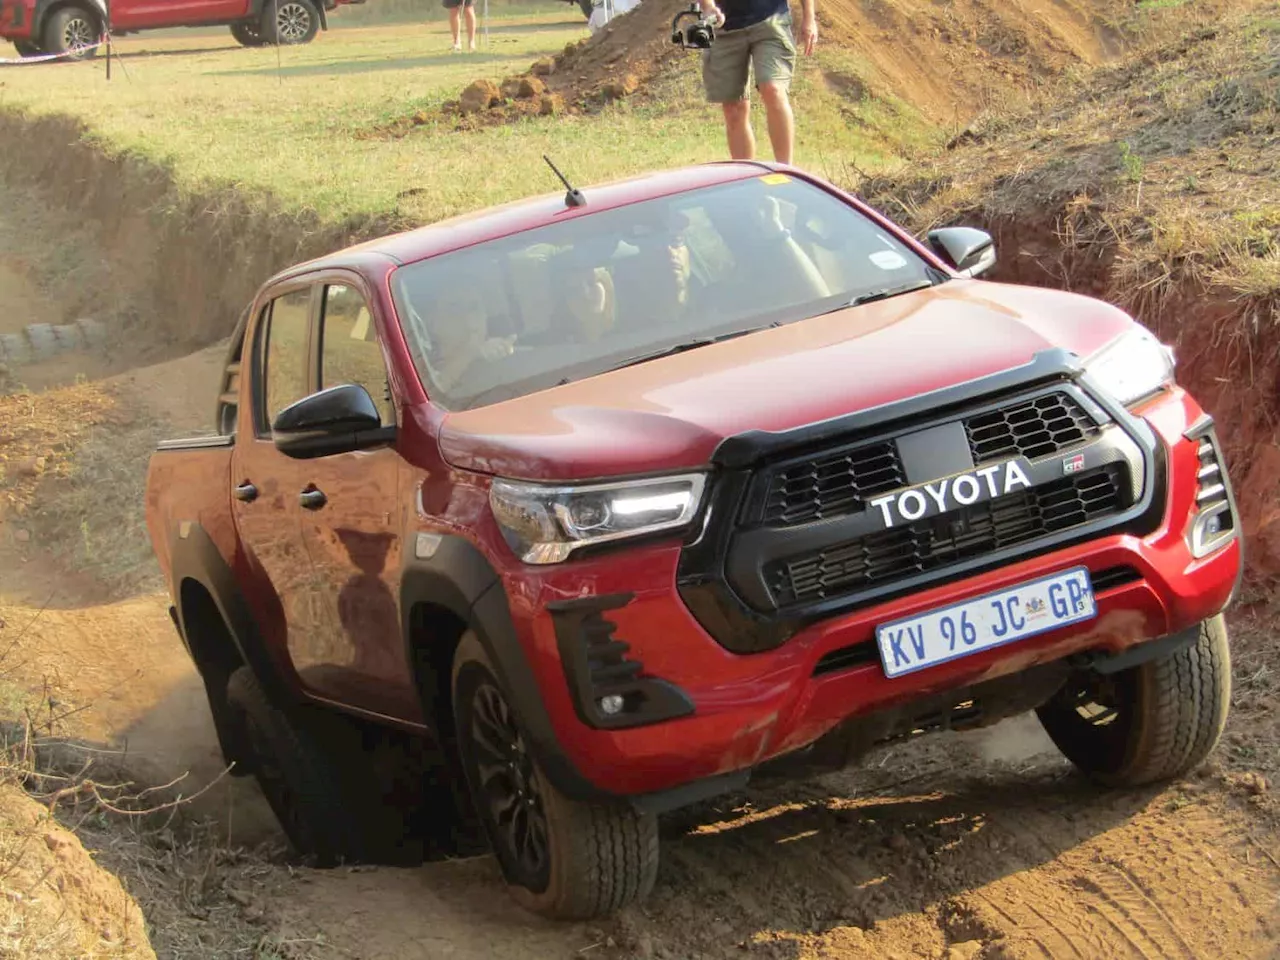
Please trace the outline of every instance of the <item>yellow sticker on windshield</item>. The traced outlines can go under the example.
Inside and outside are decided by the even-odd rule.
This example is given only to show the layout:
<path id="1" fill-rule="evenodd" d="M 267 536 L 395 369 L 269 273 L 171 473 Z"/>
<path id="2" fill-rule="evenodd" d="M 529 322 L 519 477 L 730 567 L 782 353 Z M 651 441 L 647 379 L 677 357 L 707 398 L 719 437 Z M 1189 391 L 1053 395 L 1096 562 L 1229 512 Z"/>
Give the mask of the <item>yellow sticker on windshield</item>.
<path id="1" fill-rule="evenodd" d="M 766 183 L 771 184 L 789 183 L 791 178 L 787 175 L 779 173 L 775 173 L 762 176 L 761 180 Z"/>

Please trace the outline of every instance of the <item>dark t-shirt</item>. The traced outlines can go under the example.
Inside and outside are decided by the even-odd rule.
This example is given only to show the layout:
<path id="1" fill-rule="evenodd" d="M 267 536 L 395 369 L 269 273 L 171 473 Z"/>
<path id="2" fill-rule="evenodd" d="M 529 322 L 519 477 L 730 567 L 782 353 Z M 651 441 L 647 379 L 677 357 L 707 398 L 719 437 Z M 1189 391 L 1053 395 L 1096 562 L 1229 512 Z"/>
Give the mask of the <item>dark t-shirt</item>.
<path id="1" fill-rule="evenodd" d="M 741 29 L 760 22 L 776 14 L 788 12 L 789 8 L 788 0 L 719 0 L 718 5 L 726 18 L 721 30 Z"/>

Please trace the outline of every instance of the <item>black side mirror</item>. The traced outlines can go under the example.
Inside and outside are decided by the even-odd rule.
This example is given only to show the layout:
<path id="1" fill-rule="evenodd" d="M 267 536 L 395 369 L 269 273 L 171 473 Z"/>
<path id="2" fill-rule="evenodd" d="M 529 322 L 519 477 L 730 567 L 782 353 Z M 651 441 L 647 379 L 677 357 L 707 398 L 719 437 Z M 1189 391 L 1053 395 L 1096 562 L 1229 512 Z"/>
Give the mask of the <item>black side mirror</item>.
<path id="1" fill-rule="evenodd" d="M 985 231 L 963 226 L 937 229 L 929 232 L 928 240 L 933 249 L 961 275 L 972 278 L 986 272 L 997 262 L 993 238 Z"/>
<path id="2" fill-rule="evenodd" d="M 303 398 L 280 411 L 272 426 L 273 441 L 277 449 L 293 458 L 306 459 L 369 448 L 387 443 L 394 437 L 395 427 L 382 427 L 379 411 L 366 389 L 356 384 L 344 384 L 328 388 Z"/>

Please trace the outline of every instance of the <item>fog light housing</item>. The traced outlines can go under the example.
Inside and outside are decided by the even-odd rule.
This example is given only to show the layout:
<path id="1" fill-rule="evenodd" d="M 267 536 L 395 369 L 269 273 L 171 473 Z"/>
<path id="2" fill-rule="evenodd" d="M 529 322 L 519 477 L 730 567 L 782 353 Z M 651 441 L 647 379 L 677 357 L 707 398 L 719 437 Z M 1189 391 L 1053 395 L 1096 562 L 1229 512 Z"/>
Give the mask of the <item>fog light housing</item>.
<path id="1" fill-rule="evenodd" d="M 1200 559 L 1219 549 L 1236 536 L 1237 530 L 1234 501 L 1225 465 L 1210 420 L 1206 420 L 1184 435 L 1197 444 L 1197 485 L 1194 505 L 1187 537 L 1188 546 L 1193 557 Z"/>

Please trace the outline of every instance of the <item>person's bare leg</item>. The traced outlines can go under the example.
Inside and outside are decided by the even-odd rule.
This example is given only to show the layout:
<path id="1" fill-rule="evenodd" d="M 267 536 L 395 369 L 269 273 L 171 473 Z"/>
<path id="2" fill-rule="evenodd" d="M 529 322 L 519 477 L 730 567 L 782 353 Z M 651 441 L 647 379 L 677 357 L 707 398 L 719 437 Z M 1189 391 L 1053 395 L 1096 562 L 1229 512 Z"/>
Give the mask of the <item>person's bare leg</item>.
<path id="1" fill-rule="evenodd" d="M 750 103 L 748 99 L 722 103 L 728 144 L 731 157 L 736 160 L 748 160 L 754 157 L 754 137 L 749 120 Z"/>
<path id="2" fill-rule="evenodd" d="M 766 109 L 767 127 L 775 159 L 778 163 L 791 164 L 794 135 L 794 117 L 786 91 L 772 83 L 762 83 L 758 88 Z"/>
<path id="3" fill-rule="evenodd" d="M 449 16 L 452 39 L 452 45 L 455 50 L 460 48 L 459 36 L 460 20 L 459 21 L 460 11 L 458 7 L 453 7 L 449 9 Z"/>
<path id="4" fill-rule="evenodd" d="M 468 38 L 468 47 L 470 51 L 475 51 L 476 45 L 477 20 L 475 10 L 473 5 L 467 5 L 465 9 L 466 23 Z"/>

